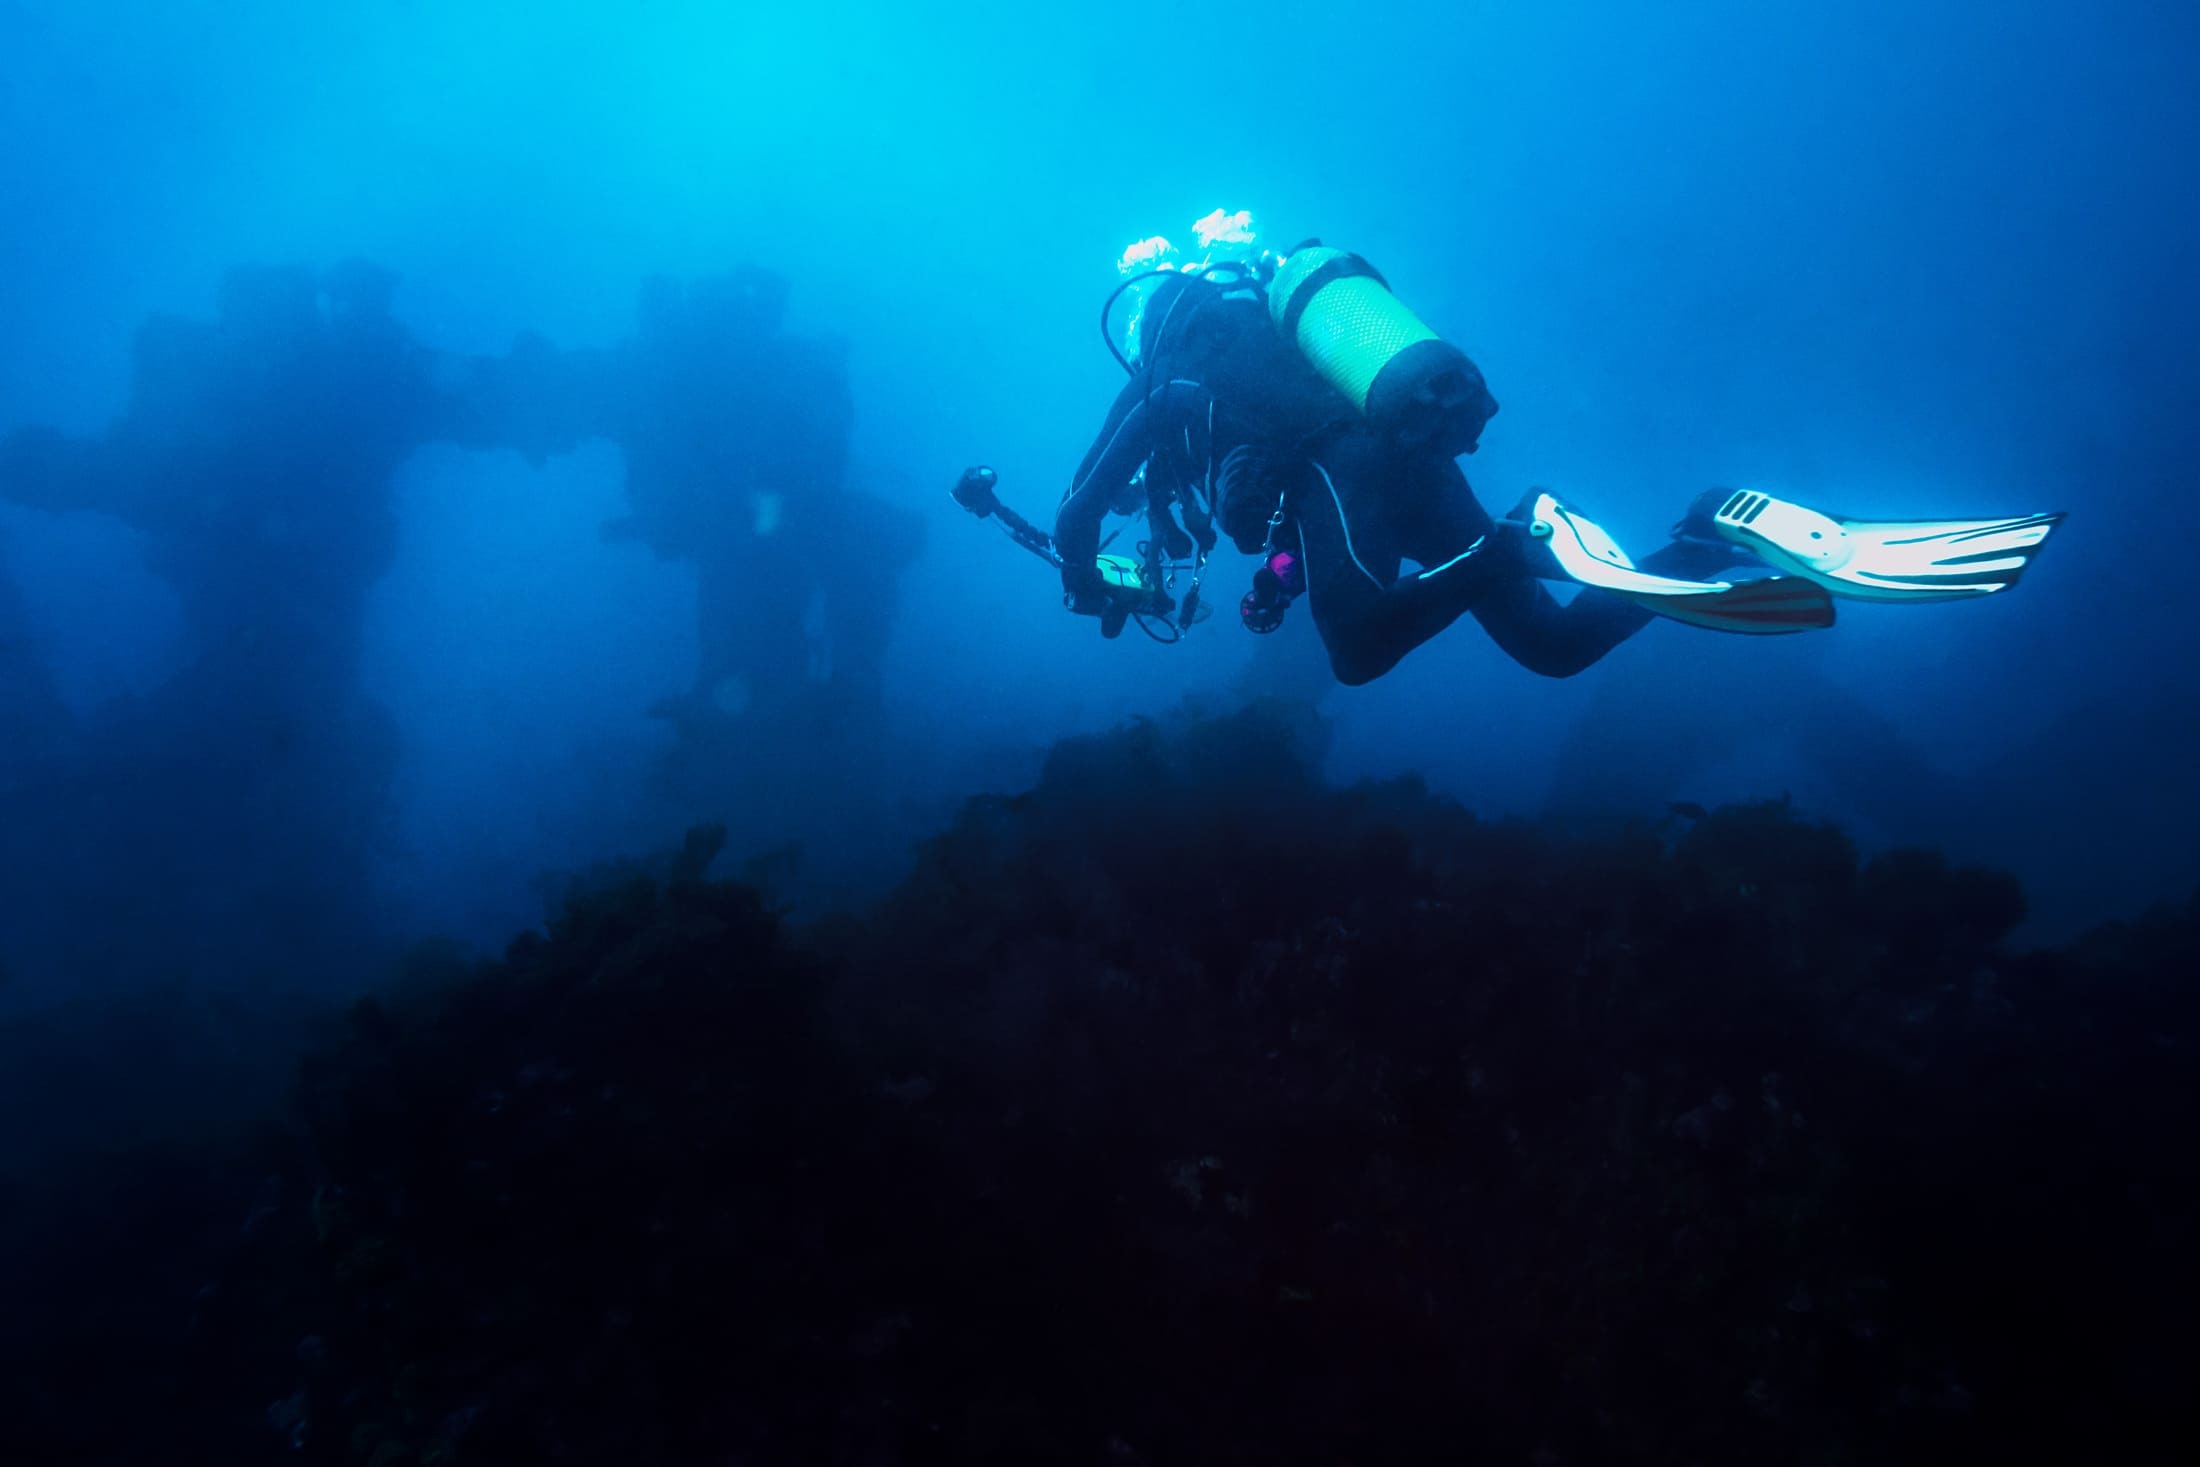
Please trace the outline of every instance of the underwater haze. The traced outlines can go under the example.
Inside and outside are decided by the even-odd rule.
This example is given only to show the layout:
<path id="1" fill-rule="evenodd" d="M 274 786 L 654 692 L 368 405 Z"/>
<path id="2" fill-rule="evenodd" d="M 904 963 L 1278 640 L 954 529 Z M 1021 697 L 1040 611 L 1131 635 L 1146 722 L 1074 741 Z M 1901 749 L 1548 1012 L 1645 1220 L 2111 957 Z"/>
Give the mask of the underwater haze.
<path id="1" fill-rule="evenodd" d="M 5 313 L 0 417 L 95 434 L 125 406 L 132 332 L 151 313 L 208 316 L 225 269 L 369 259 L 397 273 L 396 315 L 428 347 L 492 353 L 526 330 L 566 347 L 607 345 L 631 329 L 639 281 L 758 263 L 788 277 L 795 324 L 848 342 L 859 475 L 924 518 L 929 533 L 876 574 L 902 579 L 890 642 L 891 737 L 870 774 L 959 789 L 1018 750 L 1198 691 L 1320 683 L 1319 656 L 1210 626 L 1182 649 L 1099 644 L 1088 622 L 1053 615 L 1046 574 L 957 517 L 940 490 L 966 461 L 997 465 L 1009 500 L 1043 513 L 1097 425 L 1113 371 L 1090 325 L 1123 242 L 1249 205 L 1277 241 L 1318 233 L 1374 258 L 1415 309 L 1477 357 L 1503 406 L 1469 475 L 1493 509 L 1548 484 L 1631 541 L 1653 537 L 1707 484 L 1748 484 L 1869 517 L 2073 511 L 2027 595 L 1925 612 L 1856 606 L 1837 635 L 1757 646 L 1660 626 L 1590 676 L 1555 686 L 1519 674 L 1465 630 L 1422 651 L 1377 689 L 1331 699 L 1341 773 L 1417 770 L 1479 810 L 1597 816 L 1781 790 L 1881 841 L 1925 840 L 2019 865 L 2053 931 L 2179 892 L 2198 874 L 2184 830 L 2195 792 L 2173 753 L 2193 730 L 2179 549 L 2192 440 L 2191 20 L 2177 7 L 2116 5 L 2080 24 L 2053 7 L 1890 6 L 1791 16 L 1742 5 L 1385 7 L 1345 27 L 1321 7 L 1168 18 L 991 7 L 435 6 L 7 6 Z M 359 674 L 396 723 L 403 848 L 381 880 L 407 921 L 489 935 L 526 913 L 525 872 L 600 855 L 653 741 L 646 705 L 691 654 L 680 569 L 596 535 L 617 499 L 617 453 L 589 448 L 532 468 L 495 452 L 411 455 L 395 468 L 396 557 L 375 586 Z M 158 686 L 185 654 L 146 545 L 109 519 L 9 510 L 4 525 L 17 629 L 77 717 Z"/>
<path id="2" fill-rule="evenodd" d="M 1968 1122 L 1981 1179 L 2039 1129 L 2063 1157 L 2104 1153 L 2075 1116 L 2123 1066 L 2163 1065 L 2113 1164 L 2143 1169 L 2191 1098 L 2183 1012 L 2150 977 L 2086 1010 L 2087 982 L 2156 973 L 2200 881 L 2200 9 L 2148 0 L 1835 5 L 1300 1 L 1228 9 L 597 0 L 0 0 L 0 1239 L 68 1251 L 81 1211 L 221 1219 L 190 1234 L 259 1250 L 216 1305 L 169 1306 L 218 1270 L 177 1241 L 174 1264 L 100 1277 L 112 1322 L 158 1319 L 116 1369 L 166 1381 L 208 1438 L 322 1461 L 1426 1461 L 1417 1431 L 1493 1461 L 1769 1461 L 1809 1436 L 1832 1463 L 1978 1445 L 1962 1433 L 2059 1377 L 2035 1361 L 1964 1354 L 1988 1268 L 1903 1316 L 1855 1301 L 1968 1256 L 1947 1236 L 1748 1286 L 1772 1291 L 1750 1326 L 1702 1323 L 1746 1292 L 1655 1293 L 1563 1178 L 1610 1172 L 1593 1137 L 1678 1136 L 1695 1172 L 1597 1203 L 1660 1236 L 1726 1185 L 1802 1215 L 1877 1161 L 1916 1180 Z M 1124 381 L 1099 336 L 1123 248 L 1236 209 L 1278 250 L 1314 237 L 1365 256 L 1416 315 L 1465 350 L 1502 407 L 1459 464 L 1493 516 L 1545 486 L 1644 550 L 1714 485 L 1874 520 L 2068 514 L 2020 588 L 1928 606 L 1844 601 L 1837 626 L 1800 637 L 1728 636 L 1662 619 L 1575 677 L 1540 678 L 1456 622 L 1367 686 L 1339 686 L 1307 608 L 1250 636 L 1231 614 L 1259 562 L 1224 541 L 1180 642 L 1103 636 L 1055 571 L 962 510 L 946 491 L 989 464 L 1005 502 L 1046 528 Z M 587 1314 L 583 1395 L 630 1419 L 707 1389 L 621 1342 L 698 1324 L 668 1294 L 515 1303 L 573 1250 L 663 1245 L 711 1269 L 698 1236 L 749 1205 L 803 1216 L 805 1147 L 921 1212 L 934 1194 L 988 1199 L 906 1232 L 765 1239 L 828 1271 L 841 1249 L 919 1272 L 935 1247 L 1022 1266 L 1092 1327 L 1048 1325 L 1034 1351 L 1135 1356 L 1137 1328 L 1109 1310 L 1186 1306 L 1185 1341 L 1293 1340 L 1314 1309 L 1379 1275 L 1427 1283 L 1427 1314 L 1368 1305 L 1305 1338 L 1377 1338 L 1399 1389 L 1232 1436 L 1186 1400 L 1120 1418 L 1013 1374 L 929 1450 L 923 1409 L 857 1426 L 724 1412 L 645 1443 L 566 1422 L 529 1439 L 510 1424 L 557 1394 L 487 1368 Z M 469 1300 L 469 1329 L 509 1330 L 427 1387 L 398 1358 L 448 1325 L 426 1297 L 466 1276 L 404 1196 L 494 1172 L 507 1199 L 543 1181 L 419 1099 L 490 1093 L 569 1118 L 583 1093 L 648 1097 L 519 1156 L 640 1157 L 582 1169 L 600 1197 L 668 1175 L 764 1188 L 529 1236 L 542 1273 Z M 1795 1352 L 1786 1385 L 1706 1368 L 1669 1393 L 1611 1362 L 1643 1358 L 1661 1309 L 1700 1310 L 1701 1339 L 1755 1340 L 1807 1318 L 1856 1340 L 1911 1327 L 1917 1377 Z M 836 1379 L 906 1401 L 955 1398 L 948 1365 L 901 1367 L 951 1298 L 841 1280 L 832 1357 L 785 1399 L 831 1399 Z M 1384 991 L 1380 1016 L 1331 1012 L 1345 971 L 1426 972 L 1435 922 L 1468 950 L 1494 923 L 1546 1000 Z M 1467 1278 L 1441 1230 L 1473 1187 L 1543 1140 L 1505 1282 Z M 788 1145 L 683 1048 L 682 1031 L 776 1036 L 727 1058 L 816 1105 L 816 1136 Z M 2051 1118 L 1980 1101 L 1905 1135 L 1875 1076 L 1918 1098 L 2039 1062 Z M 1699 940 L 1719 954 L 1672 1009 L 1578 987 Z M 1076 1178 L 1198 1211 L 1199 1228 L 1130 1243 Z M 74 1363 L 21 1392 L 95 1399 L 98 1329 L 73 1325 L 23 1347 Z M 1329 1232 L 1312 1182 L 1302 1193 L 1281 1140 L 1388 1199 Z M 16 1420 L 53 1460 L 150 1460 L 73 1431 L 60 1406 Z M 2029 974 L 2022 1041 L 1978 1038 L 1991 974 Z M 1488 1036 L 1601 1047 L 1542 1088 Z M 1493 1308 L 1548 1334 L 1472 1347 L 1418 1329 Z M 1032 1239 L 1057 1235 L 1144 1281 L 1115 1300 Z M 1738 1199 L 1670 1277 L 1762 1241 Z M 2159 1358 L 2087 1379 L 2149 1425 Z M 632 1140 L 692 1105 L 728 1128 L 692 1152 Z M 1483 1380 L 1457 1418 L 1419 1424 L 1406 1386 Z M 736 1354 L 766 1380 L 810 1306 L 745 1277 L 797 1322 Z M 1526 1241 L 1552 1210 L 1578 1295 L 1523 1283 L 1552 1261 Z M 1876 1210 L 1787 1235 L 1806 1251 L 1900 1227 Z M 188 1390 L 156 1353 L 201 1327 L 219 1341 Z M 1454 1065 L 1457 1091 L 1399 1097 L 1366 1076 Z M 1516 1399 L 1593 1415 L 1615 1434 L 1512 1419 Z M 1327 1368 L 1268 1361 L 1277 1396 L 1319 1391 Z M 783 996 L 816 970 L 849 976 L 814 1012 Z M 1802 1107 L 1856 1148 L 1804 1155 Z M 1880 1387 L 1802 1406 L 1812 1372 Z M 1734 1408 L 1757 1424 L 1739 1436 L 1674 1425 Z M 762 987 L 700 996 L 682 984 L 722 968 Z M 2089 1182 L 2124 1197 L 2171 1196 L 2172 1178 Z M 134 1155 L 125 1183 L 86 1180 L 90 1157 Z M 1233 1289 L 1265 1302 L 1245 1318 L 1200 1313 Z M 1322 1251 L 1371 1237 L 1399 1248 L 1379 1262 Z M 1641 1317 L 1607 1328 L 1595 1302 L 1626 1292 Z M 1174 1012 L 1168 974 L 1218 977 Z M 1552 895 L 1610 878 L 1610 910 Z M 593 1010 L 634 980 L 644 1016 Z"/>

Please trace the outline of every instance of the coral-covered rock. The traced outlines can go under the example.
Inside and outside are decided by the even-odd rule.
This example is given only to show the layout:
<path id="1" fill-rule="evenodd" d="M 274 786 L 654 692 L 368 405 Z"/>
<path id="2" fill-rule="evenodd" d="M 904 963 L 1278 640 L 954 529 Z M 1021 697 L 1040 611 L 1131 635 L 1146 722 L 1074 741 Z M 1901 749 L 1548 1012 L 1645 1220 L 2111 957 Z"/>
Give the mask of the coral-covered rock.
<path id="1" fill-rule="evenodd" d="M 1068 742 L 1026 794 L 971 802 L 899 890 L 861 920 L 793 933 L 752 887 L 708 879 L 711 833 L 665 861 L 607 873 L 494 963 L 435 961 L 356 1009 L 301 1069 L 289 1136 L 207 1171 L 159 1160 L 71 1193 L 141 1215 L 232 1216 L 225 1232 L 153 1230 L 103 1307 L 140 1380 L 200 1341 L 182 1424 L 227 1460 L 429 1463 L 1759 1462 L 2139 1458 L 2173 1438 L 2194 1360 L 2183 1258 L 2194 1236 L 2193 908 L 2101 932 L 2065 954 L 2011 954 L 2001 944 L 2023 909 L 2012 883 L 1914 851 L 1861 862 L 1842 833 L 1777 804 L 1708 811 L 1676 840 L 1649 829 L 1593 845 L 1480 821 L 1410 782 L 1335 790 L 1318 779 L 1319 732 L 1262 708 Z M 43 1400 L 88 1403 L 112 1383 L 46 1370 Z M 147 1460 L 147 1447 L 109 1432 L 75 1460 Z M 66 1258 L 65 1236 L 16 1240 Z"/>

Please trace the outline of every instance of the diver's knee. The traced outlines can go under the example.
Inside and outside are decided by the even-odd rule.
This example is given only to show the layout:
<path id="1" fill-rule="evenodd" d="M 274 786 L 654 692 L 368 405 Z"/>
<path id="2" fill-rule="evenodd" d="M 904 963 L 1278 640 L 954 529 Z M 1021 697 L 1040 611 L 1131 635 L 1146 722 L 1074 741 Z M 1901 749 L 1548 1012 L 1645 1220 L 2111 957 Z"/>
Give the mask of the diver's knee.
<path id="1" fill-rule="evenodd" d="M 1332 644 L 1329 648 L 1329 659 L 1333 674 L 1340 684 L 1350 687 L 1363 686 L 1376 680 L 1396 665 L 1400 657 L 1383 655 L 1363 648 Z"/>
<path id="2" fill-rule="evenodd" d="M 1601 659 L 1602 650 L 1589 652 L 1570 650 L 1554 654 L 1548 651 L 1527 652 L 1508 649 L 1516 662 L 1526 670 L 1541 677 L 1557 680 L 1569 679 L 1585 671 Z"/>

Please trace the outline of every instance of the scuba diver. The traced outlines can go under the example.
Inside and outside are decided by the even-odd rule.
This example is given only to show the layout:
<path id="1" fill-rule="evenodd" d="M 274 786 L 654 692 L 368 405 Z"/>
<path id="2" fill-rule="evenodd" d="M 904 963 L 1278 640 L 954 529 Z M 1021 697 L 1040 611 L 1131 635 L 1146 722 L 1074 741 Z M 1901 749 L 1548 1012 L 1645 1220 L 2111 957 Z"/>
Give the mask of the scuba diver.
<path id="1" fill-rule="evenodd" d="M 1208 558 L 1222 535 L 1261 560 L 1239 614 L 1248 631 L 1271 633 L 1303 596 L 1341 683 L 1373 681 L 1466 613 L 1511 657 L 1534 673 L 1563 678 L 1590 666 L 1658 615 L 1714 629 L 1772 635 L 1831 626 L 1834 596 L 1897 601 L 1972 598 L 2012 586 L 2063 516 L 1910 523 L 1847 521 L 1763 493 L 1711 490 L 1689 507 L 1667 544 L 1636 562 L 1597 524 L 1547 490 L 1533 490 L 1501 521 L 1482 508 L 1454 460 L 1474 451 L 1497 406 L 1478 368 L 1399 303 L 1380 274 L 1358 256 L 1309 240 L 1280 255 L 1260 248 L 1249 212 L 1214 212 L 1194 225 L 1199 247 L 1189 259 L 1161 236 L 1134 243 L 1118 262 L 1123 279 L 1101 310 L 1102 335 L 1128 377 L 1059 504 L 1051 536 L 1003 509 L 989 468 L 967 471 L 954 497 L 1059 568 L 1066 604 L 1113 636 L 1131 619 L 1161 640 L 1177 640 L 1205 615 L 1199 593 Z M 1110 552 L 1100 533 L 1109 513 L 1145 516 L 1150 533 L 1135 558 Z M 1122 349 L 1112 320 L 1122 297 L 1133 300 Z M 1543 582 L 1572 582 L 1578 593 L 1562 602 Z"/>

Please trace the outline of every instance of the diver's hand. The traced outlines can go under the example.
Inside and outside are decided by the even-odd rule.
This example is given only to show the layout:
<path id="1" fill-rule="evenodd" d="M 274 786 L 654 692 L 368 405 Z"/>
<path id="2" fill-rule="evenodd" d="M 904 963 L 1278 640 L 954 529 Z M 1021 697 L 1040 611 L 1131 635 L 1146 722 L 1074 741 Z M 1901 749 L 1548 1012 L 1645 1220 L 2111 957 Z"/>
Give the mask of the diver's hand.
<path id="1" fill-rule="evenodd" d="M 1128 619 L 1131 608 L 1095 575 L 1090 584 L 1066 591 L 1064 604 L 1073 614 L 1097 617 L 1104 638 L 1112 639 L 1119 635 Z M 1071 579 L 1065 575 L 1065 584 Z"/>
<path id="2" fill-rule="evenodd" d="M 1111 599 L 1110 587 L 1096 565 L 1089 564 L 1064 564 L 1061 571 L 1065 606 L 1074 613 L 1082 615 L 1098 615 Z"/>

